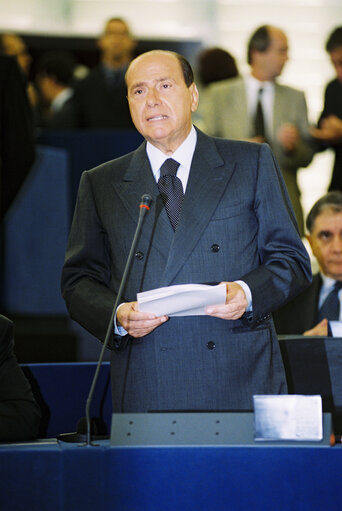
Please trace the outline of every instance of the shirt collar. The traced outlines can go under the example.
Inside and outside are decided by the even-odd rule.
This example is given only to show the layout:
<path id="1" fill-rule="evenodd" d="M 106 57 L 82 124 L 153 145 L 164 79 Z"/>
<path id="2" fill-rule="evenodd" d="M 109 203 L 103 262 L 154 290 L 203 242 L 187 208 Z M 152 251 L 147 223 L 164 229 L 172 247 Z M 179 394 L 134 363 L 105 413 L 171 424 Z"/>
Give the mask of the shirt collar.
<path id="1" fill-rule="evenodd" d="M 181 167 L 185 167 L 186 169 L 190 170 L 191 163 L 193 155 L 195 150 L 197 139 L 197 133 L 193 125 L 187 137 L 171 156 L 167 156 L 161 151 L 149 142 L 147 142 L 146 146 L 146 150 L 151 166 L 153 174 L 156 180 L 160 179 L 159 178 L 159 170 L 164 161 L 170 157 L 174 159 L 179 162 Z"/>
<path id="2" fill-rule="evenodd" d="M 265 91 L 272 91 L 274 88 L 274 82 L 272 81 L 264 81 L 262 82 L 258 80 L 253 76 L 248 74 L 245 78 L 246 84 L 248 88 L 253 90 L 256 94 L 258 92 L 261 87 Z"/>
<path id="3" fill-rule="evenodd" d="M 322 281 L 322 285 L 321 289 L 323 293 L 324 292 L 331 291 L 335 284 L 336 280 L 321 273 Z"/>

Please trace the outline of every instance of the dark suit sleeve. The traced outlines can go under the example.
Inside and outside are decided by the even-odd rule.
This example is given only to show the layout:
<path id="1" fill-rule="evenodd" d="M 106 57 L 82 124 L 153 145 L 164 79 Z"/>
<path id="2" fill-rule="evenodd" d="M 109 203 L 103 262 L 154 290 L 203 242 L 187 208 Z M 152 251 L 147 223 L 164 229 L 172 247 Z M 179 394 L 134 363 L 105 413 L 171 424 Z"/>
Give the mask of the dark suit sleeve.
<path id="1" fill-rule="evenodd" d="M 88 172 L 83 172 L 80 182 L 77 201 L 66 254 L 65 262 L 62 274 L 62 291 L 70 316 L 77 321 L 97 338 L 103 341 L 116 297 L 112 289 L 110 272 L 111 262 L 107 236 L 98 217 Z"/>
<path id="2" fill-rule="evenodd" d="M 13 58 L 1 56 L 0 64 L 1 80 L 0 117 L 0 143 L 1 187 L 1 219 L 10 206 L 27 175 L 33 163 L 35 154 L 34 146 L 33 116 L 27 95 L 24 80 L 17 64 Z"/>
<path id="3" fill-rule="evenodd" d="M 8 441 L 29 440 L 38 437 L 41 415 L 40 410 L 35 400 L 29 383 L 25 377 L 22 370 L 18 364 L 13 351 L 13 323 L 5 317 L 0 315 L 0 441 Z"/>
<path id="4" fill-rule="evenodd" d="M 254 206 L 254 210 L 258 221 L 258 249 L 260 265 L 240 278 L 249 285 L 252 293 L 253 307 L 253 313 L 248 316 L 250 324 L 254 324 L 295 297 L 309 285 L 312 278 L 310 260 L 307 252 L 298 234 L 297 226 L 286 188 L 277 162 L 266 144 L 261 146 L 258 164 Z"/>

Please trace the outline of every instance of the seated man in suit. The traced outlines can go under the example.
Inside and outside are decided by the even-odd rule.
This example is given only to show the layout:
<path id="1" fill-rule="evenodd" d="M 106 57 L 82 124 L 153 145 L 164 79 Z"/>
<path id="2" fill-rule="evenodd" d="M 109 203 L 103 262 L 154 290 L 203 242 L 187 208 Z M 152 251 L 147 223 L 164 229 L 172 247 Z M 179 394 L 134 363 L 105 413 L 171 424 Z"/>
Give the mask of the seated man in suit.
<path id="1" fill-rule="evenodd" d="M 20 367 L 13 352 L 14 341 L 13 338 L 13 322 L 0 314 L 0 441 L 4 442 L 36 439 L 39 433 L 39 429 L 41 414 L 39 407 L 34 398 L 30 385 Z"/>
<path id="2" fill-rule="evenodd" d="M 309 232 L 307 238 L 319 265 L 320 273 L 314 275 L 312 283 L 304 292 L 273 314 L 276 330 L 278 334 L 330 335 L 337 336 L 342 336 L 342 310 L 340 306 L 342 295 L 342 192 L 329 192 L 318 200 L 313 206 L 307 218 L 306 224 Z"/>

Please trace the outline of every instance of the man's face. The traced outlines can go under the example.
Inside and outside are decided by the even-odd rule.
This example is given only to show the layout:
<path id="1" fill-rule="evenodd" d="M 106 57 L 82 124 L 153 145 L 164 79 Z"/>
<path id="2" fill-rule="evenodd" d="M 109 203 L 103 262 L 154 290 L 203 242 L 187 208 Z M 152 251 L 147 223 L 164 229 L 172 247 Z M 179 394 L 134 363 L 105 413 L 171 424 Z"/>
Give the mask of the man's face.
<path id="1" fill-rule="evenodd" d="M 318 262 L 321 270 L 323 274 L 336 280 L 342 280 L 342 212 L 335 212 L 330 209 L 327 209 L 317 216 L 315 220 L 312 233 L 307 237 L 312 249 L 312 251 Z"/>
<path id="2" fill-rule="evenodd" d="M 106 26 L 105 31 L 98 41 L 98 45 L 102 53 L 111 58 L 118 59 L 126 58 L 130 57 L 136 45 L 135 41 L 129 33 L 127 26 L 122 22 L 118 20 L 114 21 L 109 21 Z"/>
<path id="3" fill-rule="evenodd" d="M 288 44 L 287 39 L 285 35 L 280 29 L 270 28 L 270 34 L 271 42 L 269 48 L 264 52 L 259 54 L 264 72 L 265 75 L 270 82 L 280 75 L 288 58 Z"/>
<path id="4" fill-rule="evenodd" d="M 336 71 L 337 77 L 340 83 L 342 83 L 342 46 L 340 46 L 331 51 L 330 54 L 331 61 Z"/>
<path id="5" fill-rule="evenodd" d="M 197 109 L 198 101 L 198 91 L 194 83 L 187 88 L 180 64 L 175 56 L 161 53 L 147 53 L 140 56 L 133 62 L 128 70 L 126 78 L 127 82 L 128 100 L 132 119 L 138 131 L 150 142 L 166 154 L 172 154 L 186 138 L 190 131 L 192 123 L 191 114 Z"/>

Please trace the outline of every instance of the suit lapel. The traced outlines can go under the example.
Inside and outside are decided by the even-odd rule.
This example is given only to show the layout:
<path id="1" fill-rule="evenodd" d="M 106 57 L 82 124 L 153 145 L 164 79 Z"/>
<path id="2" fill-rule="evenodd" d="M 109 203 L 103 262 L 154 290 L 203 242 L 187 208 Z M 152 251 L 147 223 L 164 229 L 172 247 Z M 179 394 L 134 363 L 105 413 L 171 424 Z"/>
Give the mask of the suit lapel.
<path id="1" fill-rule="evenodd" d="M 217 151 L 214 140 L 197 130 L 198 138 L 183 204 L 179 224 L 171 242 L 167 264 L 162 279 L 161 285 L 169 285 L 186 262 L 209 222 L 219 202 L 234 171 L 234 161 L 229 169 Z"/>
<path id="2" fill-rule="evenodd" d="M 122 179 L 123 180 L 113 182 L 113 186 L 133 220 L 137 222 L 138 214 L 138 209 L 142 195 L 147 193 L 151 195 L 152 199 L 151 207 L 149 212 L 146 216 L 144 222 L 141 236 L 145 236 L 150 243 L 166 258 L 168 257 L 170 244 L 174 236 L 173 231 L 162 203 L 158 188 L 154 178 L 146 152 L 146 144 L 144 143 L 135 151 L 130 164 Z"/>

